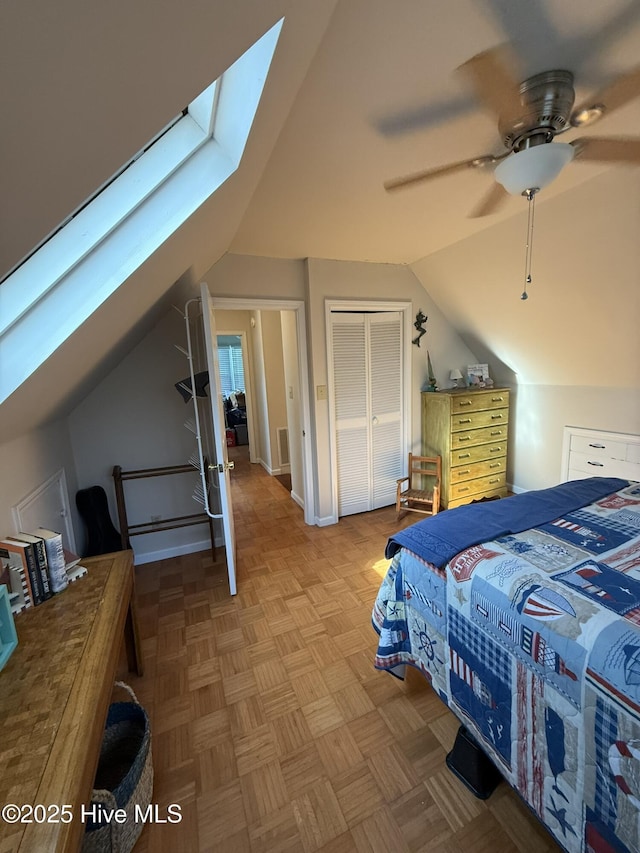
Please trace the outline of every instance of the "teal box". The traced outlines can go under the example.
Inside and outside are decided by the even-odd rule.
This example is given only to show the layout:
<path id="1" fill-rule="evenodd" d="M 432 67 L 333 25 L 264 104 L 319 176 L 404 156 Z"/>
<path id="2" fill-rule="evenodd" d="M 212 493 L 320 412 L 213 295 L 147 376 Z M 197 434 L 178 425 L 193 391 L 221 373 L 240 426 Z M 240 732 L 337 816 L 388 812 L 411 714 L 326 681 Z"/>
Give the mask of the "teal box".
<path id="1" fill-rule="evenodd" d="M 0 670 L 2 669 L 16 647 L 18 643 L 17 635 L 10 605 L 8 593 L 6 585 L 0 585 Z"/>

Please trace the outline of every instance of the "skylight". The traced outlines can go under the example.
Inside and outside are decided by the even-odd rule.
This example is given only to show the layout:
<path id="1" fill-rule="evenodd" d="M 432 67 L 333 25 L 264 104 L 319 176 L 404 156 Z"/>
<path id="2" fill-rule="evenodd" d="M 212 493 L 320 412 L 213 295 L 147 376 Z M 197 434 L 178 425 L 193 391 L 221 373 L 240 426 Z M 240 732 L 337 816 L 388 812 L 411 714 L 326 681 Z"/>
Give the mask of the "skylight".
<path id="1" fill-rule="evenodd" d="M 238 168 L 265 83 L 282 24 L 282 19 L 241 56 L 220 78 L 209 86 L 158 136 L 7 277 L 0 287 L 0 404 L 106 300 Z"/>

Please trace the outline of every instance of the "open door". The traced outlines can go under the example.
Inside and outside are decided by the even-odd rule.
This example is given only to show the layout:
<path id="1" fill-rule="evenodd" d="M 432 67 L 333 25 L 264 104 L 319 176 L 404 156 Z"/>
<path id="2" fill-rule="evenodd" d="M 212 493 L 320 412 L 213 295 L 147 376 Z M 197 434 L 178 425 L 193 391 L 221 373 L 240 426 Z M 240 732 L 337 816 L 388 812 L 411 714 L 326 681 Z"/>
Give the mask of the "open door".
<path id="1" fill-rule="evenodd" d="M 209 393 L 211 406 L 216 462 L 211 471 L 212 478 L 217 475 L 218 479 L 222 521 L 230 591 L 233 596 L 237 593 L 235 569 L 236 547 L 231 495 L 230 470 L 234 465 L 228 461 L 225 426 L 221 387 L 216 328 L 213 306 L 207 284 L 201 283 L 201 301 L 209 380 Z"/>

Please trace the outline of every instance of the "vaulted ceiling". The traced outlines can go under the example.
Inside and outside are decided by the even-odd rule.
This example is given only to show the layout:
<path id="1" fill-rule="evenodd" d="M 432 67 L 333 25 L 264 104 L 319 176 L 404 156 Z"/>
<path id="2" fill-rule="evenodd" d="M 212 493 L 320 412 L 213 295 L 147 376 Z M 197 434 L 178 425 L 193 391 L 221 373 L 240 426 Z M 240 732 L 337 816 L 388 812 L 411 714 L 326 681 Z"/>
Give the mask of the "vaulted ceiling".
<path id="1" fill-rule="evenodd" d="M 475 220 L 467 216 L 492 184 L 492 171 L 470 170 L 388 195 L 382 182 L 393 177 L 481 155 L 504 153 L 495 117 L 479 103 L 457 67 L 477 53 L 507 42 L 515 55 L 519 80 L 549 69 L 568 69 L 574 73 L 577 102 L 638 64 L 640 55 L 640 4 L 635 0 L 445 0 L 433 3 L 410 0 L 396 3 L 374 0 L 341 0 L 230 249 L 237 252 L 293 257 L 308 256 L 411 263 L 512 216 L 525 208 L 524 200 L 514 196 L 497 215 Z M 590 135 L 640 135 L 640 98 L 588 129 L 568 132 L 561 140 Z M 546 199 L 580 185 L 607 167 L 575 161 L 543 195 Z"/>
<path id="2" fill-rule="evenodd" d="M 502 150 L 495 118 L 479 104 L 455 68 L 479 52 L 508 41 L 516 55 L 521 79 L 544 70 L 563 67 L 575 73 L 578 100 L 636 66 L 640 52 L 640 0 L 316 0 L 186 0 L 166 2 L 116 0 L 97 6 L 71 0 L 59 5 L 42 0 L 4 0 L 0 10 L 0 52 L 3 68 L 0 107 L 6 123 L 0 138 L 0 253 L 3 269 L 10 267 L 159 130 L 279 18 L 286 16 L 281 38 L 241 168 L 156 256 L 115 295 L 63 350 L 2 406 L 8 434 L 30 421 L 64 409 L 149 326 L 177 278 L 198 278 L 226 252 L 289 258 L 315 257 L 410 264 L 453 323 L 482 346 L 495 335 L 487 316 L 470 309 L 468 266 L 443 263 L 444 253 L 485 233 L 492 249 L 503 245 L 501 226 L 521 245 L 524 241 L 525 201 L 515 196 L 495 215 L 474 220 L 467 215 L 492 183 L 491 173 L 473 169 L 389 195 L 382 182 L 396 176 Z M 575 161 L 539 197 L 539 212 L 558 199 L 554 222 L 566 229 L 589 220 L 584 206 L 612 198 L 598 181 L 608 167 Z M 590 129 L 566 135 L 640 136 L 640 97 Z M 630 184 L 637 190 L 639 169 L 612 169 L 614 196 Z M 563 275 L 571 277 L 571 257 L 564 257 Z M 575 204 L 559 202 L 583 188 Z M 528 321 L 520 320 L 513 326 L 516 339 Z M 593 242 L 599 236 L 587 227 L 583 239 Z M 540 301 L 541 321 L 553 303 Z M 484 270 L 487 289 L 497 271 Z M 638 220 L 637 204 L 629 200 L 629 212 Z M 39 394 L 39 407 L 27 403 Z"/>

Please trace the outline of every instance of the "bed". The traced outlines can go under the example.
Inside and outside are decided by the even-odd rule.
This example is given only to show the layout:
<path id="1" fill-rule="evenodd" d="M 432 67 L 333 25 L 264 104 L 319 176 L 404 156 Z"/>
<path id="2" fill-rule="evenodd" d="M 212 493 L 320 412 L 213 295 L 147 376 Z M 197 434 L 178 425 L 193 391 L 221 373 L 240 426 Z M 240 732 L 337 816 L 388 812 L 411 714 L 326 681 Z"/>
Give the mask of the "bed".
<path id="1" fill-rule="evenodd" d="M 386 555 L 392 561 L 377 595 L 372 618 L 379 637 L 375 666 L 402 678 L 406 665 L 418 668 L 476 742 L 565 850 L 599 852 L 640 850 L 640 484 L 613 478 L 588 478 L 495 501 L 460 507 L 417 522 L 389 538 Z"/>

